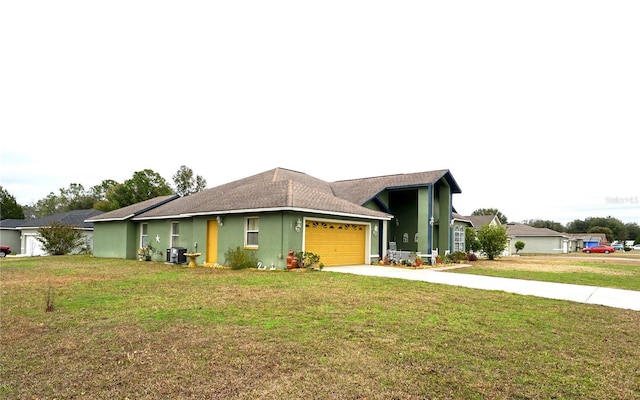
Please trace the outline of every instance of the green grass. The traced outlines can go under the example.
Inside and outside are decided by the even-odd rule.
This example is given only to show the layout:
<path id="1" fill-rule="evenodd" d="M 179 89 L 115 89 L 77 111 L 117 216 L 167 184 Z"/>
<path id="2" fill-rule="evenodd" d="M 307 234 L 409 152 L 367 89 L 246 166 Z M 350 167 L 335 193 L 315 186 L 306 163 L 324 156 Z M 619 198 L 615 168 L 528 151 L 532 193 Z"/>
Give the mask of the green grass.
<path id="1" fill-rule="evenodd" d="M 470 274 L 561 283 L 566 283 L 640 291 L 640 259 L 616 260 L 618 259 L 583 261 L 577 258 L 555 257 L 531 257 L 503 258 L 494 261 L 482 260 L 472 263 L 472 268 L 462 268 L 448 271 L 455 273 Z M 540 264 L 540 268 L 526 268 L 528 262 Z"/>
<path id="2" fill-rule="evenodd" d="M 324 272 L 238 271 L 205 269 L 132 261 L 96 259 L 84 256 L 0 260 L 0 399 L 42 398 L 147 399 L 169 398 L 248 399 L 390 399 L 399 398 L 509 399 L 518 398 L 621 399 L 638 397 L 640 360 L 640 312 L 411 281 Z M 44 312 L 47 288 L 55 288 L 55 312 Z"/>

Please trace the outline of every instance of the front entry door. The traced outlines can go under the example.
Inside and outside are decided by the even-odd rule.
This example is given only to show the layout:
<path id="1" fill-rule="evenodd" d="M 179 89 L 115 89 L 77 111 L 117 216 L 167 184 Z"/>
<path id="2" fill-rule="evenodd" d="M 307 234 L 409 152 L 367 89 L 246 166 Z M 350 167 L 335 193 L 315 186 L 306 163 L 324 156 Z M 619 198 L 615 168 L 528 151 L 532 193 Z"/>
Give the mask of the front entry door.
<path id="1" fill-rule="evenodd" d="M 218 224 L 216 220 L 211 220 L 213 221 L 208 221 L 207 235 L 207 239 L 206 264 L 213 264 L 217 263 L 218 247 Z"/>

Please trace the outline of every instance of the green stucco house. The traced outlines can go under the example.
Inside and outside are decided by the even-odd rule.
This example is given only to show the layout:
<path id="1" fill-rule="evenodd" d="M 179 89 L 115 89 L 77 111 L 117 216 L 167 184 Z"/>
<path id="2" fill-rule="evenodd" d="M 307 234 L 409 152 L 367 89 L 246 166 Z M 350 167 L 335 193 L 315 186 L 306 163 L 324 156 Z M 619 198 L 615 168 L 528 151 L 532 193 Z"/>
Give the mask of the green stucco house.
<path id="1" fill-rule="evenodd" d="M 390 242 L 399 250 L 408 251 L 427 259 L 437 250 L 441 254 L 454 249 L 453 194 L 462 192 L 448 169 L 329 182 L 292 170 L 276 168 L 185 197 L 166 195 L 87 219 L 94 225 L 94 256 L 133 259 L 138 257 L 137 249 L 149 244 L 160 251 L 154 256 L 159 260 L 170 260 L 176 249 L 189 253 L 200 253 L 196 260 L 197 264 L 225 264 L 225 252 L 238 246 L 254 252 L 262 264 L 284 269 L 288 251 L 309 251 L 320 255 L 320 262 L 327 266 L 376 263 L 387 254 Z"/>

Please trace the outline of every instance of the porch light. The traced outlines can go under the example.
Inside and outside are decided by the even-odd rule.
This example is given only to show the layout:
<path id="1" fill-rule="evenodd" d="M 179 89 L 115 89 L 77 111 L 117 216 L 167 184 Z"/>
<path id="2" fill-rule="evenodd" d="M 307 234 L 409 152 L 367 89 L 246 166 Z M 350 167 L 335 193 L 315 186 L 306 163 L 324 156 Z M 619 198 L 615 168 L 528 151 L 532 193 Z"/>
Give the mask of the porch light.
<path id="1" fill-rule="evenodd" d="M 454 220 L 451 220 L 450 223 L 450 227 L 453 228 L 454 226 Z"/>
<path id="2" fill-rule="evenodd" d="M 376 225 L 374 225 L 373 230 L 373 235 L 376 236 L 378 235 L 378 226 Z"/>
<path id="3" fill-rule="evenodd" d="M 433 216 L 431 217 L 429 222 L 431 226 L 433 226 L 435 221 Z"/>
<path id="4" fill-rule="evenodd" d="M 302 227 L 302 222 L 300 218 L 299 217 L 296 223 L 295 229 L 297 232 L 301 232 L 300 231 Z"/>
<path id="5" fill-rule="evenodd" d="M 222 218 L 219 216 L 217 216 L 216 219 L 218 226 L 222 227 L 223 225 Z"/>

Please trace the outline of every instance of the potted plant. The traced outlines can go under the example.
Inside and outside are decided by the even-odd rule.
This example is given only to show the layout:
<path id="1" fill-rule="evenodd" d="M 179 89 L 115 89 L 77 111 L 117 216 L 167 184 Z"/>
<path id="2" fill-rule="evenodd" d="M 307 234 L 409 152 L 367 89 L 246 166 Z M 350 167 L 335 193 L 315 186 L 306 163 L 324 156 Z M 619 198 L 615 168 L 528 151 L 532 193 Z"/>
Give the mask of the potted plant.
<path id="1" fill-rule="evenodd" d="M 415 266 L 422 266 L 423 262 L 422 263 L 422 258 L 418 255 L 416 255 L 415 260 Z"/>
<path id="2" fill-rule="evenodd" d="M 147 245 L 138 249 L 138 255 L 140 260 L 143 261 L 151 261 L 151 258 L 155 250 L 151 245 L 152 244 L 147 244 Z"/>

